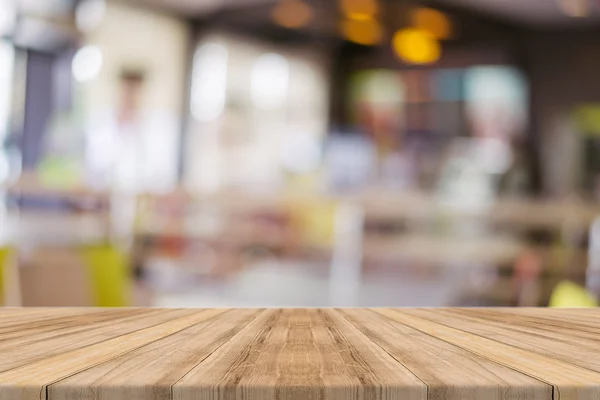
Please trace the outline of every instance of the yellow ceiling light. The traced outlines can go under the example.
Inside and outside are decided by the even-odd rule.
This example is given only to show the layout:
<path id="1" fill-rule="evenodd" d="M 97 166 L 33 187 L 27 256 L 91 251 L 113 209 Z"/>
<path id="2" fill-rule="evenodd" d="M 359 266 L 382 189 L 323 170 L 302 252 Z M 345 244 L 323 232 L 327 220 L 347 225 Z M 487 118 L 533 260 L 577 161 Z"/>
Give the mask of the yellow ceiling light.
<path id="1" fill-rule="evenodd" d="M 363 45 L 375 45 L 381 42 L 383 35 L 382 29 L 379 23 L 373 18 L 367 18 L 363 19 L 348 19 L 341 22 L 341 31 L 345 38 L 353 42 Z"/>
<path id="2" fill-rule="evenodd" d="M 452 35 L 452 24 L 449 17 L 448 17 L 443 13 L 434 9 L 428 8 L 418 8 L 411 13 L 411 23 L 414 28 L 420 29 L 428 32 L 436 38 L 440 40 L 449 39 Z"/>
<path id="3" fill-rule="evenodd" d="M 396 32 L 393 38 L 392 43 L 394 49 L 397 55 L 403 60 L 408 63 L 415 64 L 429 64 L 438 61 L 441 56 L 441 48 L 440 44 L 432 35 L 425 31 L 414 28 L 406 28 Z"/>
<path id="4" fill-rule="evenodd" d="M 346 17 L 353 19 L 362 20 L 369 17 L 372 17 L 378 14 L 379 10 L 379 5 L 377 0 L 341 0 L 341 8 Z"/>
<path id="5" fill-rule="evenodd" d="M 273 9 L 272 16 L 274 21 L 281 26 L 292 29 L 300 28 L 307 25 L 312 20 L 313 12 L 310 6 L 301 0 L 283 0 Z"/>

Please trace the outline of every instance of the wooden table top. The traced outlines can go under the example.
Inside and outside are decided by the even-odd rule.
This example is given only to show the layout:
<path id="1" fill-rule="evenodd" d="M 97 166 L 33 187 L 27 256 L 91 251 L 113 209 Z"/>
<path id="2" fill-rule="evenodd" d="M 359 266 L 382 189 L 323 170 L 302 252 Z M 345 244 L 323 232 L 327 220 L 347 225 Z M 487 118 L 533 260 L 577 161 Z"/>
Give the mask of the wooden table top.
<path id="1" fill-rule="evenodd" d="M 192 309 L 88 309 L 84 308 L 28 309 L 0 308 L 0 399 L 191 399 L 408 399 L 473 399 L 600 399 L 600 311 L 593 309 Z"/>

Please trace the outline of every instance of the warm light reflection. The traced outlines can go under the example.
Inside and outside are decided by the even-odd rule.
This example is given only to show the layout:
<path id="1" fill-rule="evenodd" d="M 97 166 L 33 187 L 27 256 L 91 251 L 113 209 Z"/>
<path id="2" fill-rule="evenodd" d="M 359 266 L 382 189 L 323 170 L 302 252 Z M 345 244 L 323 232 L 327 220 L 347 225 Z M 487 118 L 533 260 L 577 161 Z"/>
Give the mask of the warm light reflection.
<path id="1" fill-rule="evenodd" d="M 350 19 L 344 20 L 341 25 L 341 30 L 345 38 L 358 44 L 367 45 L 374 45 L 381 42 L 383 35 L 382 29 L 379 23 L 373 18 L 361 19 L 363 20 Z"/>
<path id="2" fill-rule="evenodd" d="M 452 35 L 452 25 L 450 19 L 443 13 L 434 9 L 428 8 L 418 8 L 411 13 L 411 22 L 413 27 L 419 29 L 426 31 L 436 38 L 441 40 L 450 38 Z"/>
<path id="3" fill-rule="evenodd" d="M 379 13 L 379 3 L 375 0 L 341 0 L 341 8 L 343 13 L 348 17 L 352 19 L 363 19 L 366 17 L 372 17 Z"/>
<path id="4" fill-rule="evenodd" d="M 300 0 L 282 0 L 273 10 L 272 17 L 276 23 L 284 27 L 292 29 L 299 28 L 307 25 L 311 21 L 313 14 L 311 7 L 307 4 Z"/>
<path id="5" fill-rule="evenodd" d="M 428 32 L 413 28 L 400 29 L 394 36 L 392 43 L 394 50 L 399 57 L 406 62 L 414 64 L 427 64 L 435 62 L 441 57 L 441 48 L 439 43 Z"/>

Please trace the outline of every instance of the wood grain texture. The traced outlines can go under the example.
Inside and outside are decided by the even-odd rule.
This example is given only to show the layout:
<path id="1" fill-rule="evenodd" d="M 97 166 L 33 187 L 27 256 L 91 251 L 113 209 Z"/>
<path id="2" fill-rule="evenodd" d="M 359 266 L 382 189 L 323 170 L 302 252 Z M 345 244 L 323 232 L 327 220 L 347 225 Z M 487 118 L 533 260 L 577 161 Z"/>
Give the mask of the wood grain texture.
<path id="1" fill-rule="evenodd" d="M 173 398 L 184 400 L 244 398 L 271 399 L 402 399 L 411 400 L 426 399 L 426 387 L 422 382 L 375 344 L 330 310 L 277 310 L 248 326 L 239 339 L 231 341 L 193 370 L 173 387 Z"/>
<path id="2" fill-rule="evenodd" d="M 594 310 L 501 309 L 66 309 L 0 309 L 0 400 L 168 400 L 356 399 L 457 400 L 577 400 L 600 399 L 600 311 Z"/>
<path id="3" fill-rule="evenodd" d="M 580 399 L 590 400 L 600 398 L 600 374 L 581 367 L 546 356 L 536 352 L 523 350 L 494 340 L 437 322 L 441 319 L 438 315 L 436 322 L 411 314 L 428 310 L 377 310 L 381 314 L 431 335 L 485 357 L 493 361 L 510 367 L 526 374 L 553 385 L 554 389 L 554 398 L 563 400 Z"/>
<path id="4" fill-rule="evenodd" d="M 399 362 L 406 366 L 428 385 L 430 398 L 439 399 L 501 399 L 505 398 L 534 399 L 551 399 L 552 386 L 544 382 L 497 363 L 414 328 L 386 318 L 379 314 L 362 310 L 341 310 L 342 314 L 362 332 L 379 345 Z"/>

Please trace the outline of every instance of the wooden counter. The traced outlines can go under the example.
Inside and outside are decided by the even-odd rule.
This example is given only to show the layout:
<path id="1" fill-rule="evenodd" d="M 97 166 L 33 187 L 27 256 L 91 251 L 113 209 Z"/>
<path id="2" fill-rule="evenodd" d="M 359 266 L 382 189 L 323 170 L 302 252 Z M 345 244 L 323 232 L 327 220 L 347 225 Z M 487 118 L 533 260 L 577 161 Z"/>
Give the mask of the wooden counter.
<path id="1" fill-rule="evenodd" d="M 458 400 L 473 399 L 600 399 L 600 310 L 538 309 L 148 309 L 0 309 L 0 399 L 238 399 L 454 399 Z"/>

